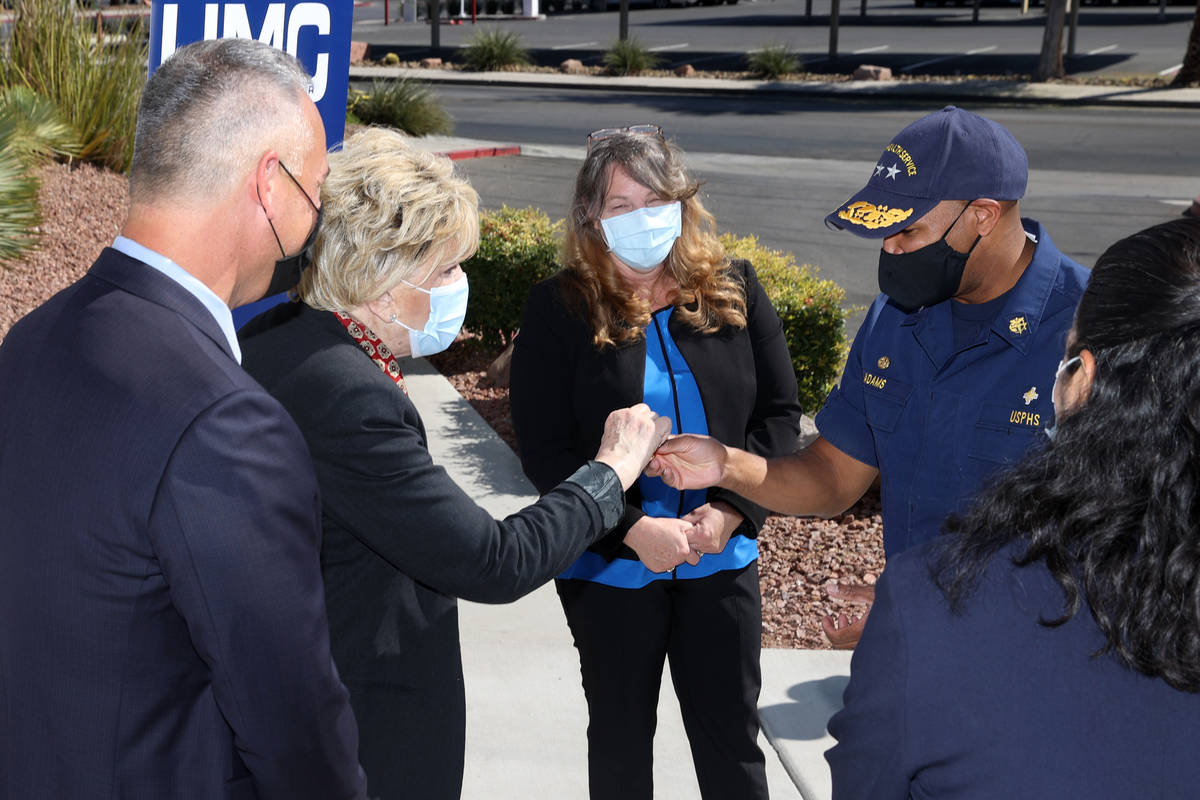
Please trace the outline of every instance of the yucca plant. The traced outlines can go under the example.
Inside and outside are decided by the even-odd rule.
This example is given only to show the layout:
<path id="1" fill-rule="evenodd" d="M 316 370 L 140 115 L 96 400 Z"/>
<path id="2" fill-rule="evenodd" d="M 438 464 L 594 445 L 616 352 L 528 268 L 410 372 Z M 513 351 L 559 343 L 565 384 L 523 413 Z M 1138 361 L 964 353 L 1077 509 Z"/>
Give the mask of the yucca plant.
<path id="1" fill-rule="evenodd" d="M 27 160 L 16 143 L 18 138 L 15 124 L 9 119 L 0 116 L 0 264 L 15 259 L 36 243 L 35 231 L 40 222 L 40 215 L 37 203 L 39 184 L 31 171 Z"/>
<path id="2" fill-rule="evenodd" d="M 413 136 L 422 136 L 430 134 L 449 134 L 453 128 L 453 122 L 428 84 L 407 78 L 402 78 L 390 81 L 375 81 L 369 93 L 353 89 L 348 98 L 347 111 L 348 120 L 369 124 L 379 124 L 399 129 Z"/>
<path id="3" fill-rule="evenodd" d="M 770 80 L 776 79 L 785 75 L 796 73 L 802 65 L 797 55 L 784 44 L 768 44 L 762 48 L 746 55 L 746 60 L 749 71 L 757 77 Z"/>
<path id="4" fill-rule="evenodd" d="M 630 75 L 637 75 L 654 68 L 661 63 L 661 58 L 647 49 L 635 36 L 615 42 L 604 55 L 603 62 L 610 73 L 621 76 Z"/>
<path id="5" fill-rule="evenodd" d="M 132 156 L 137 107 L 145 80 L 148 48 L 146 35 L 140 22 L 134 20 L 123 34 L 96 38 L 93 24 L 75 17 L 70 0 L 17 0 L 6 58 L 0 60 L 0 86 L 26 86 L 53 102 L 75 131 L 80 145 L 79 157 L 124 172 L 128 167 Z"/>
<path id="6" fill-rule="evenodd" d="M 469 39 L 461 50 L 461 55 L 466 68 L 475 71 L 498 70 L 507 67 L 530 64 L 530 57 L 518 34 L 494 29 L 486 29 L 478 32 Z"/>

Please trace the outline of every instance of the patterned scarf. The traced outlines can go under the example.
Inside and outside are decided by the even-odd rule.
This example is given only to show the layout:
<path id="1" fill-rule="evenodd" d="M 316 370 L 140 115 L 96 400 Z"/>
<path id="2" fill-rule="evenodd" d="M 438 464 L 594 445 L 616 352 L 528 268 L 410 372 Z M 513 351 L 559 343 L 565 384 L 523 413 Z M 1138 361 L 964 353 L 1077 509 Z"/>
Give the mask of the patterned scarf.
<path id="1" fill-rule="evenodd" d="M 395 382 L 398 387 L 408 395 L 398 361 L 390 350 L 377 334 L 351 317 L 340 312 L 332 312 L 336 318 L 351 336 L 378 367 Z"/>

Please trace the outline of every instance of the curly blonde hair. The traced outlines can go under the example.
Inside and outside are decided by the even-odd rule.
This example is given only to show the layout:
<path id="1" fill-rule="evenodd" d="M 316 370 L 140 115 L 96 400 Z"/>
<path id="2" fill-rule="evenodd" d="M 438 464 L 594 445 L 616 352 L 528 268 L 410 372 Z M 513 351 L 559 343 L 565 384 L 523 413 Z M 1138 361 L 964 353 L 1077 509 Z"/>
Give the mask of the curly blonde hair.
<path id="1" fill-rule="evenodd" d="M 346 139 L 340 151 L 329 154 L 330 173 L 321 190 L 323 223 L 315 244 L 313 265 L 304 272 L 297 291 L 301 299 L 314 308 L 343 312 L 375 299 L 400 282 L 420 283 L 426 277 L 417 271 L 470 258 L 479 243 L 478 195 L 465 178 L 457 175 L 451 160 L 411 147 L 405 136 L 391 129 L 371 128 L 362 129 Z"/>
<path id="2" fill-rule="evenodd" d="M 641 338 L 653 312 L 649 302 L 628 289 L 613 266 L 599 220 L 614 168 L 620 166 L 631 178 L 655 192 L 666 202 L 681 202 L 682 230 L 664 264 L 679 288 L 674 300 L 677 315 L 696 330 L 709 334 L 725 326 L 744 327 L 746 323 L 745 287 L 728 272 L 729 260 L 717 236 L 715 220 L 698 199 L 699 184 L 684 169 L 681 150 L 661 136 L 624 133 L 594 142 L 577 177 L 563 249 L 563 259 L 567 269 L 568 283 L 590 322 L 596 347 L 624 344 Z"/>

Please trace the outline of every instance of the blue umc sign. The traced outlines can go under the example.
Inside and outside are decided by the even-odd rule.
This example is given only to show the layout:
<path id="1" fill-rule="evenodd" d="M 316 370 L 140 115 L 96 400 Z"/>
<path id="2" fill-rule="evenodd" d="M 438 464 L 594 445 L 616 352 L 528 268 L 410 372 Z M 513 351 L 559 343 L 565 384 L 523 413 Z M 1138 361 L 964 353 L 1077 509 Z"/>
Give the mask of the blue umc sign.
<path id="1" fill-rule="evenodd" d="M 328 147 L 332 147 L 343 139 L 347 93 L 353 6 L 352 0 L 335 0 L 270 2 L 266 0 L 241 0 L 237 2 L 213 2 L 209 0 L 153 0 L 151 24 L 149 69 L 150 74 L 180 46 L 204 39 L 229 38 L 255 38 L 298 57 L 312 77 L 310 93 L 323 119 Z"/>

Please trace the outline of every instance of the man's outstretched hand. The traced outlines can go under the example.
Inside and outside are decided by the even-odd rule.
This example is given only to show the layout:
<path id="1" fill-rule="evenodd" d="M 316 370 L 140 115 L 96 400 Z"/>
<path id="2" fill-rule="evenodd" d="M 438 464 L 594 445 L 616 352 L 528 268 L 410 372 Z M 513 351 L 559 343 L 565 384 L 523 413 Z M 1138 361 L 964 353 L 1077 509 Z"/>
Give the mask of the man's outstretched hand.
<path id="1" fill-rule="evenodd" d="M 659 477 L 673 489 L 700 489 L 718 485 L 725 477 L 728 452 L 725 446 L 711 437 L 685 434 L 668 438 L 657 450 L 647 466 L 646 475 Z"/>

